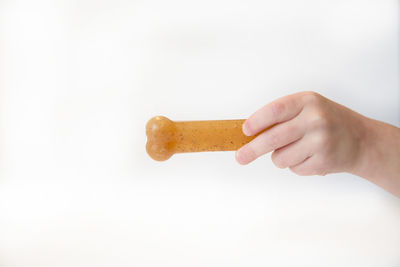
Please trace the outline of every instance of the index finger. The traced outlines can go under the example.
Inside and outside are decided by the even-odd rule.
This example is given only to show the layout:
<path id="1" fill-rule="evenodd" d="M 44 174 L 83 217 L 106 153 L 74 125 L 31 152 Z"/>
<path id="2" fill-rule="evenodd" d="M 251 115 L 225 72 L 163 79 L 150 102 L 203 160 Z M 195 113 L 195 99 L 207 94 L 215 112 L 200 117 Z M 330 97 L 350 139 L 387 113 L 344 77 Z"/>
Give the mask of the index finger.
<path id="1" fill-rule="evenodd" d="M 243 133 L 248 136 L 255 135 L 265 129 L 274 125 L 291 119 L 297 116 L 301 111 L 304 105 L 303 97 L 304 92 L 303 92 L 285 96 L 278 99 L 264 106 L 254 113 L 244 122 L 243 127 Z"/>

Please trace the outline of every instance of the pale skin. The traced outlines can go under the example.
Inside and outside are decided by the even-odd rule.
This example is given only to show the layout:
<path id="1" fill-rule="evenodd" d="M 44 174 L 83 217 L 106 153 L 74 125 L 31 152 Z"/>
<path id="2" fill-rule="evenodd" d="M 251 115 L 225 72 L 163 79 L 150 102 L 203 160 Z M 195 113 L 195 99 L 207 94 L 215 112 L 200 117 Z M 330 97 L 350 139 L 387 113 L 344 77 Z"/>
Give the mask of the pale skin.
<path id="1" fill-rule="evenodd" d="M 271 159 L 278 168 L 287 168 L 299 175 L 325 175 L 330 173 L 347 172 L 365 178 L 400 198 L 400 128 L 389 124 L 368 118 L 326 98 L 314 92 L 301 92 L 280 98 L 264 106 L 249 117 L 242 126 L 244 134 L 251 136 L 262 133 L 237 151 L 236 160 L 241 164 L 248 164 L 264 154 L 272 152 Z"/>

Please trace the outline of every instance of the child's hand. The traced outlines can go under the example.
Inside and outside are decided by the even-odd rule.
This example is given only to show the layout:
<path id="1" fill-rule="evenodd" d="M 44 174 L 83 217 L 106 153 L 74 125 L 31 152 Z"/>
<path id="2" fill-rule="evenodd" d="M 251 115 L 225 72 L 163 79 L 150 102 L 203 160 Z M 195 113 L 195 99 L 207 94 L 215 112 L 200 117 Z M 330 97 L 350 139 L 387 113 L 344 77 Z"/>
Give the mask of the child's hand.
<path id="1" fill-rule="evenodd" d="M 259 157 L 269 152 L 273 152 L 271 157 L 274 164 L 280 168 L 289 168 L 298 175 L 322 175 L 338 172 L 348 172 L 366 178 L 400 197 L 400 129 L 391 125 L 370 119 L 363 116 L 314 92 L 301 92 L 281 98 L 268 104 L 257 111 L 248 118 L 243 125 L 243 131 L 247 136 L 259 134 L 256 138 L 238 150 L 236 154 L 237 161 L 241 164 L 247 164 Z"/>

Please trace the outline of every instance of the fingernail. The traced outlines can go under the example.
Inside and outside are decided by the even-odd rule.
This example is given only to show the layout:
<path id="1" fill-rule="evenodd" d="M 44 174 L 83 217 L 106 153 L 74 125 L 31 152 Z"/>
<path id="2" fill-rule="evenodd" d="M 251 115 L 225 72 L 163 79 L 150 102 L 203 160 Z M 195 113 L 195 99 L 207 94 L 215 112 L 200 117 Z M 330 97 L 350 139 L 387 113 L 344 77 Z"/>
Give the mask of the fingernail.
<path id="1" fill-rule="evenodd" d="M 247 122 L 243 123 L 242 127 L 242 131 L 246 136 L 250 136 L 251 134 L 246 123 Z"/>

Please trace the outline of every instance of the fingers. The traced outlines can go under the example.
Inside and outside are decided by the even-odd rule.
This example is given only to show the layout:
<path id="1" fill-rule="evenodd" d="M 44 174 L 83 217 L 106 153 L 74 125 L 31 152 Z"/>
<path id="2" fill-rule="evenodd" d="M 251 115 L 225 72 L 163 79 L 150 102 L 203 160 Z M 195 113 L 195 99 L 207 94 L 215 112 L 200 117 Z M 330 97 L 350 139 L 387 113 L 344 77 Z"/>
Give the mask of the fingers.
<path id="1" fill-rule="evenodd" d="M 301 176 L 318 175 L 324 176 L 328 173 L 326 168 L 323 163 L 321 163 L 322 159 L 320 157 L 316 156 L 310 156 L 312 157 L 308 158 L 304 161 L 294 166 L 290 166 L 290 170 L 297 174 Z"/>
<path id="2" fill-rule="evenodd" d="M 303 97 L 301 96 L 305 93 L 297 93 L 280 98 L 268 104 L 257 111 L 248 118 L 243 125 L 243 133 L 249 136 L 254 135 L 267 128 L 279 123 L 289 120 L 293 118 L 300 113 L 304 104 Z"/>
<path id="3" fill-rule="evenodd" d="M 249 143 L 245 145 L 237 151 L 236 156 L 236 160 L 241 164 L 247 164 L 254 160 L 262 155 L 287 145 L 296 141 L 300 139 L 304 136 L 305 129 L 304 124 L 300 123 L 301 118 L 297 117 L 296 118 L 287 122 L 277 125 L 266 131 L 262 133 Z"/>
<path id="4" fill-rule="evenodd" d="M 309 141 L 310 137 L 306 135 L 302 139 L 298 140 L 293 143 L 283 147 L 276 150 L 272 153 L 271 158 L 273 162 L 277 167 L 281 168 L 285 168 L 297 165 L 301 163 L 311 156 L 312 156 L 312 148 Z"/>
<path id="5" fill-rule="evenodd" d="M 295 173 L 301 175 L 323 175 L 343 169 L 344 163 L 352 159 L 348 156 L 355 148 L 350 146 L 354 139 L 343 127 L 343 121 L 346 122 L 346 115 L 339 119 L 342 109 L 336 104 L 313 92 L 302 92 L 278 99 L 265 106 L 250 116 L 243 125 L 243 132 L 247 135 L 253 135 L 258 134 L 255 139 L 238 150 L 236 154 L 237 161 L 241 164 L 247 164 L 264 154 L 273 151 L 272 158 L 274 164 L 281 168 L 289 167 Z"/>

